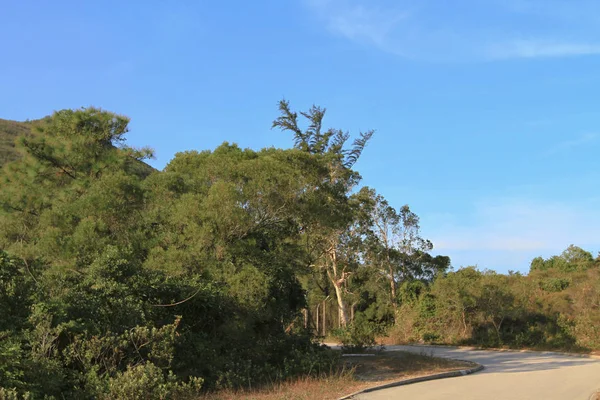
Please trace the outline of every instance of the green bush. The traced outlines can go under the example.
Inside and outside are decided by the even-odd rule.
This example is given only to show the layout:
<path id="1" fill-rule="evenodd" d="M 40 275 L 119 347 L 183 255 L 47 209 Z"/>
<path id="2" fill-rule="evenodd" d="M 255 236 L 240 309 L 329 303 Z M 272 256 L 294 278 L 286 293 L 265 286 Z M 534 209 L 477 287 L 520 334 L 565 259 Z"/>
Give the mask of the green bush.
<path id="1" fill-rule="evenodd" d="M 28 392 L 23 393 L 19 393 L 16 388 L 7 389 L 2 387 L 0 387 L 0 400 L 28 400 L 32 399 L 31 394 Z"/>
<path id="2" fill-rule="evenodd" d="M 561 278 L 548 278 L 543 280 L 539 284 L 541 289 L 548 292 L 560 292 L 568 288 L 571 283 L 571 279 Z"/>
<path id="3" fill-rule="evenodd" d="M 424 332 L 422 336 L 423 341 L 427 343 L 435 343 L 440 341 L 441 337 L 442 336 L 438 333 L 434 332 Z"/>
<path id="4" fill-rule="evenodd" d="M 162 370 L 150 362 L 134 366 L 128 366 L 127 370 L 108 381 L 106 393 L 99 394 L 98 398 L 102 400 L 110 400 L 114 399 L 125 400 L 137 400 L 141 399 L 150 400 L 179 400 L 193 399 L 199 396 L 202 383 L 202 379 L 198 378 L 193 378 L 187 383 L 178 382 L 174 374 L 170 372 L 165 376 Z"/>
<path id="5" fill-rule="evenodd" d="M 383 333 L 383 328 L 378 324 L 369 321 L 359 316 L 350 324 L 345 328 L 340 328 L 333 331 L 332 333 L 335 338 L 339 340 L 342 345 L 342 350 L 346 352 L 361 352 L 376 346 L 376 337 Z"/>

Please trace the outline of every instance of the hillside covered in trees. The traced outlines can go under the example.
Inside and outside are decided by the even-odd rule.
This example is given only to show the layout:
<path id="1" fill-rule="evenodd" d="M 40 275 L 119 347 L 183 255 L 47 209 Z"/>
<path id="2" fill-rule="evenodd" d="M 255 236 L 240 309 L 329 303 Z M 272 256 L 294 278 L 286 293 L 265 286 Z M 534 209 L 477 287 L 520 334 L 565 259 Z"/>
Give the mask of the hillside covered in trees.
<path id="1" fill-rule="evenodd" d="M 359 133 L 353 140 L 347 132 L 323 126 L 325 110 L 317 107 L 298 114 L 283 100 L 273 126 L 294 138 L 293 149 L 244 149 L 226 142 L 214 150 L 179 152 L 161 172 L 142 163 L 153 154 L 150 149 L 135 149 L 125 145 L 128 118 L 97 109 L 63 110 L 33 124 L 1 121 L 0 238 L 0 398 L 111 399 L 193 399 L 203 390 L 244 387 L 330 370 L 336 358 L 314 339 L 331 334 L 350 347 L 369 346 L 384 334 L 399 342 L 473 343 L 478 345 L 589 350 L 600 348 L 600 259 L 573 245 L 556 257 L 533 260 L 530 273 L 504 275 L 468 268 L 452 271 L 449 257 L 431 255 L 434 244 L 421 236 L 418 216 L 406 205 L 396 208 L 372 188 L 360 186 L 361 176 L 354 168 L 374 132 Z"/>
<path id="2" fill-rule="evenodd" d="M 515 273 L 503 275 L 490 271 L 480 271 L 471 267 L 438 276 L 432 284 L 408 283 L 402 294 L 401 307 L 402 321 L 393 328 L 392 337 L 399 342 L 421 341 L 460 344 L 473 344 L 482 346 L 587 351 L 600 349 L 600 257 L 595 258 L 588 252 L 571 244 L 562 254 L 545 260 L 540 257 L 533 260 L 528 276 Z"/>
<path id="3" fill-rule="evenodd" d="M 16 143 L 19 137 L 26 136 L 30 134 L 32 128 L 33 122 L 20 122 L 0 119 L 0 167 L 1 167 L 8 162 L 13 161 L 19 158 L 19 154 L 16 148 Z"/>

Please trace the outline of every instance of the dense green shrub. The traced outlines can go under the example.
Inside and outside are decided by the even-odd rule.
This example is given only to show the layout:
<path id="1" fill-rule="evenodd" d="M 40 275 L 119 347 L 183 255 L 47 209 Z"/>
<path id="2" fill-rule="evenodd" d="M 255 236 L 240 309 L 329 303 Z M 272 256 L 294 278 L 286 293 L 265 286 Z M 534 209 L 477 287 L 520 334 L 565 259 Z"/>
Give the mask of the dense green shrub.
<path id="1" fill-rule="evenodd" d="M 546 278 L 540 282 L 540 287 L 544 290 L 548 292 L 560 292 L 568 288 L 571 283 L 570 279 L 564 278 L 558 278 Z"/>
<path id="2" fill-rule="evenodd" d="M 8 389 L 6 388 L 0 387 L 0 400 L 31 400 L 31 394 L 28 392 L 23 392 L 19 393 L 16 388 L 12 388 Z"/>
<path id="3" fill-rule="evenodd" d="M 346 352 L 360 352 L 374 347 L 377 343 L 377 337 L 381 335 L 384 331 L 383 325 L 368 320 L 360 315 L 345 328 L 338 328 L 332 332 L 333 336 L 337 338 L 342 345 L 342 350 Z"/>
<path id="4" fill-rule="evenodd" d="M 179 400 L 194 399 L 199 396 L 202 383 L 202 379 L 198 378 L 191 378 L 190 382 L 186 383 L 182 383 L 170 372 L 166 377 L 162 370 L 150 362 L 133 366 L 128 366 L 126 371 L 119 373 L 107 382 L 107 389 L 105 393 L 101 393 L 98 398 L 104 400 L 120 399 L 121 400 L 136 400 L 140 399 L 153 400 Z"/>
<path id="5" fill-rule="evenodd" d="M 396 210 L 371 188 L 356 190 L 361 176 L 352 169 L 373 132 L 362 133 L 348 148 L 348 135 L 339 130 L 320 130 L 324 110 L 314 106 L 307 112 L 308 130 L 298 128 L 297 117 L 282 100 L 281 115 L 272 125 L 293 132 L 296 146 L 289 150 L 272 148 L 255 151 L 225 143 L 212 151 L 178 153 L 163 171 L 156 171 L 142 162 L 152 151 L 125 146 L 128 118 L 97 109 L 64 110 L 31 125 L 35 130 L 19 139 L 20 157 L 0 171 L 0 389 L 0 397 L 11 398 L 28 396 L 32 399 L 185 398 L 204 390 L 255 386 L 300 375 L 317 375 L 332 369 L 337 357 L 311 340 L 311 316 L 321 315 L 318 334 L 329 332 L 335 320 L 345 327 L 334 332 L 347 350 L 359 351 L 375 345 L 377 337 L 389 330 L 403 340 L 521 347 L 600 348 L 600 260 L 572 245 L 559 256 L 533 260 L 530 275 L 502 275 L 470 267 L 449 273 L 449 257 L 429 255 L 433 243 L 420 237 L 419 218 L 406 205 Z"/>
<path id="6" fill-rule="evenodd" d="M 422 335 L 422 340 L 426 343 L 436 343 L 440 341 L 441 337 L 442 336 L 438 333 L 434 332 L 424 332 Z"/>
<path id="7" fill-rule="evenodd" d="M 392 336 L 403 343 L 414 340 L 460 344 L 472 344 L 485 347 L 505 346 L 519 348 L 557 349 L 578 351 L 600 348 L 600 268 L 594 267 L 598 260 L 590 260 L 590 254 L 572 246 L 558 258 L 541 268 L 541 261 L 537 259 L 532 263 L 532 270 L 529 275 L 512 274 L 502 275 L 486 271 L 482 272 L 469 268 L 439 276 L 434 283 L 419 293 L 417 300 L 412 299 L 406 302 L 400 312 L 407 318 L 400 318 L 390 331 Z M 561 265 L 551 263 L 561 259 Z"/>
<path id="8" fill-rule="evenodd" d="M 179 153 L 161 173 L 141 162 L 152 153 L 147 149 L 137 150 L 123 145 L 129 119 L 97 108 L 63 110 L 36 124 L 30 135 L 19 139 L 20 159 L 4 166 L 0 174 L 0 270 L 0 383 L 7 395 L 31 393 L 32 398 L 90 399 L 95 398 L 178 398 L 197 389 L 200 381 L 205 389 L 259 385 L 299 374 L 318 373 L 330 367 L 331 355 L 312 343 L 312 336 L 287 330 L 305 304 L 305 293 L 297 277 L 306 270 L 306 250 L 299 241 L 301 213 L 309 214 L 300 198 L 307 193 L 306 176 L 327 174 L 328 168 L 323 157 L 294 150 L 266 149 L 258 152 L 225 143 L 214 151 Z"/>

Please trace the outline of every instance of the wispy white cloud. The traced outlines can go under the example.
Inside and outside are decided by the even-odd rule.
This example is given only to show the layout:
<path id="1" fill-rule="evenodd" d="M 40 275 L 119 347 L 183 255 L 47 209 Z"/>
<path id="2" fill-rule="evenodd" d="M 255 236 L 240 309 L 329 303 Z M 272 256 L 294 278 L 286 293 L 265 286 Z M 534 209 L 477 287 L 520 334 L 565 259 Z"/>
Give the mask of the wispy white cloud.
<path id="1" fill-rule="evenodd" d="M 576 138 L 572 139 L 566 140 L 557 144 L 548 150 L 544 155 L 549 156 L 581 146 L 588 145 L 594 142 L 599 138 L 600 138 L 600 134 L 596 133 L 585 133 Z"/>
<path id="2" fill-rule="evenodd" d="M 600 204 L 597 199 L 588 199 L 576 204 L 526 199 L 512 198 L 485 201 L 474 204 L 469 215 L 460 219 L 446 215 L 441 217 L 435 215 L 423 216 L 423 231 L 433 242 L 438 253 L 450 255 L 455 266 L 478 264 L 482 267 L 504 270 L 512 269 L 526 271 L 531 259 L 540 255 L 546 257 L 562 252 L 568 245 L 574 244 L 594 252 L 600 250 Z"/>
<path id="3" fill-rule="evenodd" d="M 586 56 L 600 54 L 600 2 L 583 0 L 585 8 L 577 2 L 526 0 L 491 0 L 485 3 L 478 0 L 463 0 L 452 6 L 442 6 L 439 1 L 425 0 L 418 2 L 382 0 L 304 0 L 305 4 L 312 10 L 331 32 L 360 43 L 373 45 L 384 51 L 408 57 L 438 61 L 457 61 L 523 59 Z"/>
<path id="4" fill-rule="evenodd" d="M 545 58 L 592 55 L 600 54 L 600 44 L 580 43 L 556 42 L 533 40 L 517 40 L 504 44 L 491 44 L 487 50 L 489 58 L 494 59 L 529 58 Z"/>
<path id="5" fill-rule="evenodd" d="M 322 20 L 326 21 L 327 28 L 334 33 L 355 41 L 370 43 L 381 47 L 385 47 L 389 36 L 398 25 L 400 23 L 408 18 L 408 11 L 386 9 L 367 3 L 363 4 L 340 0 L 307 0 L 306 2 L 317 14 Z"/>
<path id="6" fill-rule="evenodd" d="M 598 15 L 598 7 L 599 5 L 597 0 L 579 0 L 575 1 L 555 0 L 491 0 L 506 9 L 518 15 L 519 14 L 527 16 L 536 16 L 544 18 L 563 20 L 568 20 L 575 23 L 583 21 L 588 22 L 600 22 L 600 15 Z"/>

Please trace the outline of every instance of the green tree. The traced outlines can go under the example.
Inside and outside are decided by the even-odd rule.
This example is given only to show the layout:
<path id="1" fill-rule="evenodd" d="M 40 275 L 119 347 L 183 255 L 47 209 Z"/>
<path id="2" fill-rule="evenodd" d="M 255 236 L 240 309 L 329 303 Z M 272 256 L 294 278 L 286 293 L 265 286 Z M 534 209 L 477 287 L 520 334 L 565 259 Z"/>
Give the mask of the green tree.
<path id="1" fill-rule="evenodd" d="M 304 304 L 304 294 L 296 275 L 306 268 L 304 248 L 300 244 L 299 213 L 307 172 L 314 174 L 312 156 L 301 151 L 269 149 L 257 152 L 226 144 L 213 151 L 180 153 L 162 173 L 145 168 L 140 162 L 149 152 L 130 149 L 123 145 L 128 119 L 96 109 L 58 111 L 31 136 L 21 140 L 22 158 L 3 168 L 0 219 L 0 247 L 17 257 L 19 268 L 9 270 L 17 283 L 29 276 L 36 286 L 23 301 L 15 290 L 0 305 L 17 317 L 27 327 L 10 333 L 10 346 L 2 348 L 1 360 L 13 359 L 27 367 L 8 366 L 7 370 L 15 377 L 31 365 L 53 379 L 24 375 L 25 380 L 45 383 L 20 389 L 72 398 L 99 398 L 110 392 L 110 382 L 150 379 L 160 386 L 173 384 L 168 371 L 172 371 L 180 382 L 191 376 L 203 377 L 207 387 L 248 385 L 275 376 L 307 372 L 286 362 L 301 354 L 316 358 L 313 365 L 320 365 L 323 353 L 315 351 L 308 337 L 285 332 Z M 141 363 L 152 363 L 145 369 L 132 368 Z M 145 388 L 132 381 L 131 391 Z M 157 367 L 165 380 L 157 378 Z"/>
<path id="2" fill-rule="evenodd" d="M 563 251 L 561 255 L 551 257 L 546 260 L 541 257 L 537 257 L 533 259 L 530 265 L 530 271 L 555 269 L 565 271 L 585 270 L 594 266 L 594 260 L 591 253 L 579 247 L 571 245 Z"/>
<path id="3" fill-rule="evenodd" d="M 140 161 L 152 155 L 149 149 L 137 150 L 124 146 L 124 136 L 127 131 L 127 118 L 92 108 L 79 110 L 65 110 L 57 112 L 51 117 L 38 124 L 30 136 L 21 137 L 19 141 L 20 160 L 6 165 L 3 169 L 0 179 L 3 189 L 0 195 L 0 208 L 3 213 L 0 222 L 0 247 L 25 259 L 63 257 L 65 249 L 71 248 L 68 244 L 62 243 L 59 234 L 63 229 L 74 229 L 79 226 L 94 230 L 107 230 L 112 227 L 94 226 L 88 214 L 95 209 L 94 199 L 85 197 L 95 190 L 98 196 L 109 196 L 101 186 L 112 185 L 109 190 L 121 190 L 123 196 L 130 196 L 132 187 L 149 171 L 140 172 Z M 123 211 L 122 205 L 129 203 L 130 198 L 120 198 L 121 203 L 106 206 L 106 211 L 113 214 L 113 222 L 117 224 L 123 214 L 116 216 L 115 212 Z M 84 240 L 89 244 L 91 237 Z"/>
<path id="4" fill-rule="evenodd" d="M 279 105 L 281 115 L 273 122 L 273 126 L 292 133 L 294 138 L 295 148 L 312 156 L 315 167 L 310 175 L 312 179 L 305 188 L 304 201 L 306 205 L 301 214 L 301 228 L 309 257 L 308 264 L 318 273 L 323 270 L 334 290 L 342 327 L 349 323 L 348 307 L 346 299 L 349 278 L 357 265 L 355 252 L 348 246 L 356 241 L 357 232 L 351 228 L 355 221 L 355 216 L 349 200 L 351 191 L 360 182 L 360 175 L 352 169 L 374 132 L 360 133 L 349 148 L 345 148 L 350 135 L 340 130 L 331 129 L 325 130 L 322 126 L 325 109 L 314 106 L 306 112 L 299 113 L 308 121 L 308 127 L 303 130 L 299 125 L 298 114 L 290 110 L 288 101 L 282 100 Z"/>
<path id="5" fill-rule="evenodd" d="M 366 226 L 363 230 L 367 243 L 365 255 L 366 260 L 376 268 L 375 275 L 384 276 L 388 283 L 389 291 L 389 301 L 393 309 L 394 319 L 398 318 L 398 300 L 397 287 L 406 281 L 420 279 L 431 280 L 437 273 L 444 272 L 449 266 L 450 262 L 448 257 L 439 256 L 433 258 L 428 252 L 433 249 L 433 244 L 428 240 L 422 238 L 420 233 L 419 218 L 406 204 L 397 210 L 391 206 L 386 199 L 372 189 L 364 187 L 354 196 L 362 205 L 363 213 L 367 215 L 361 221 Z"/>
<path id="6" fill-rule="evenodd" d="M 440 321 L 442 326 L 460 326 L 461 333 L 462 337 L 467 337 L 470 332 L 470 327 L 477 310 L 477 302 L 478 298 L 477 289 L 481 280 L 482 274 L 473 267 L 468 267 L 446 274 L 448 275 L 437 280 L 432 284 L 431 293 L 436 301 L 437 314 L 442 320 Z"/>
<path id="7" fill-rule="evenodd" d="M 509 285 L 508 277 L 490 272 L 484 275 L 480 293 L 478 297 L 477 306 L 479 310 L 483 315 L 485 319 L 491 323 L 494 328 L 497 338 L 499 344 L 502 344 L 501 329 L 506 319 L 513 317 L 516 309 L 518 309 L 518 305 Z"/>

